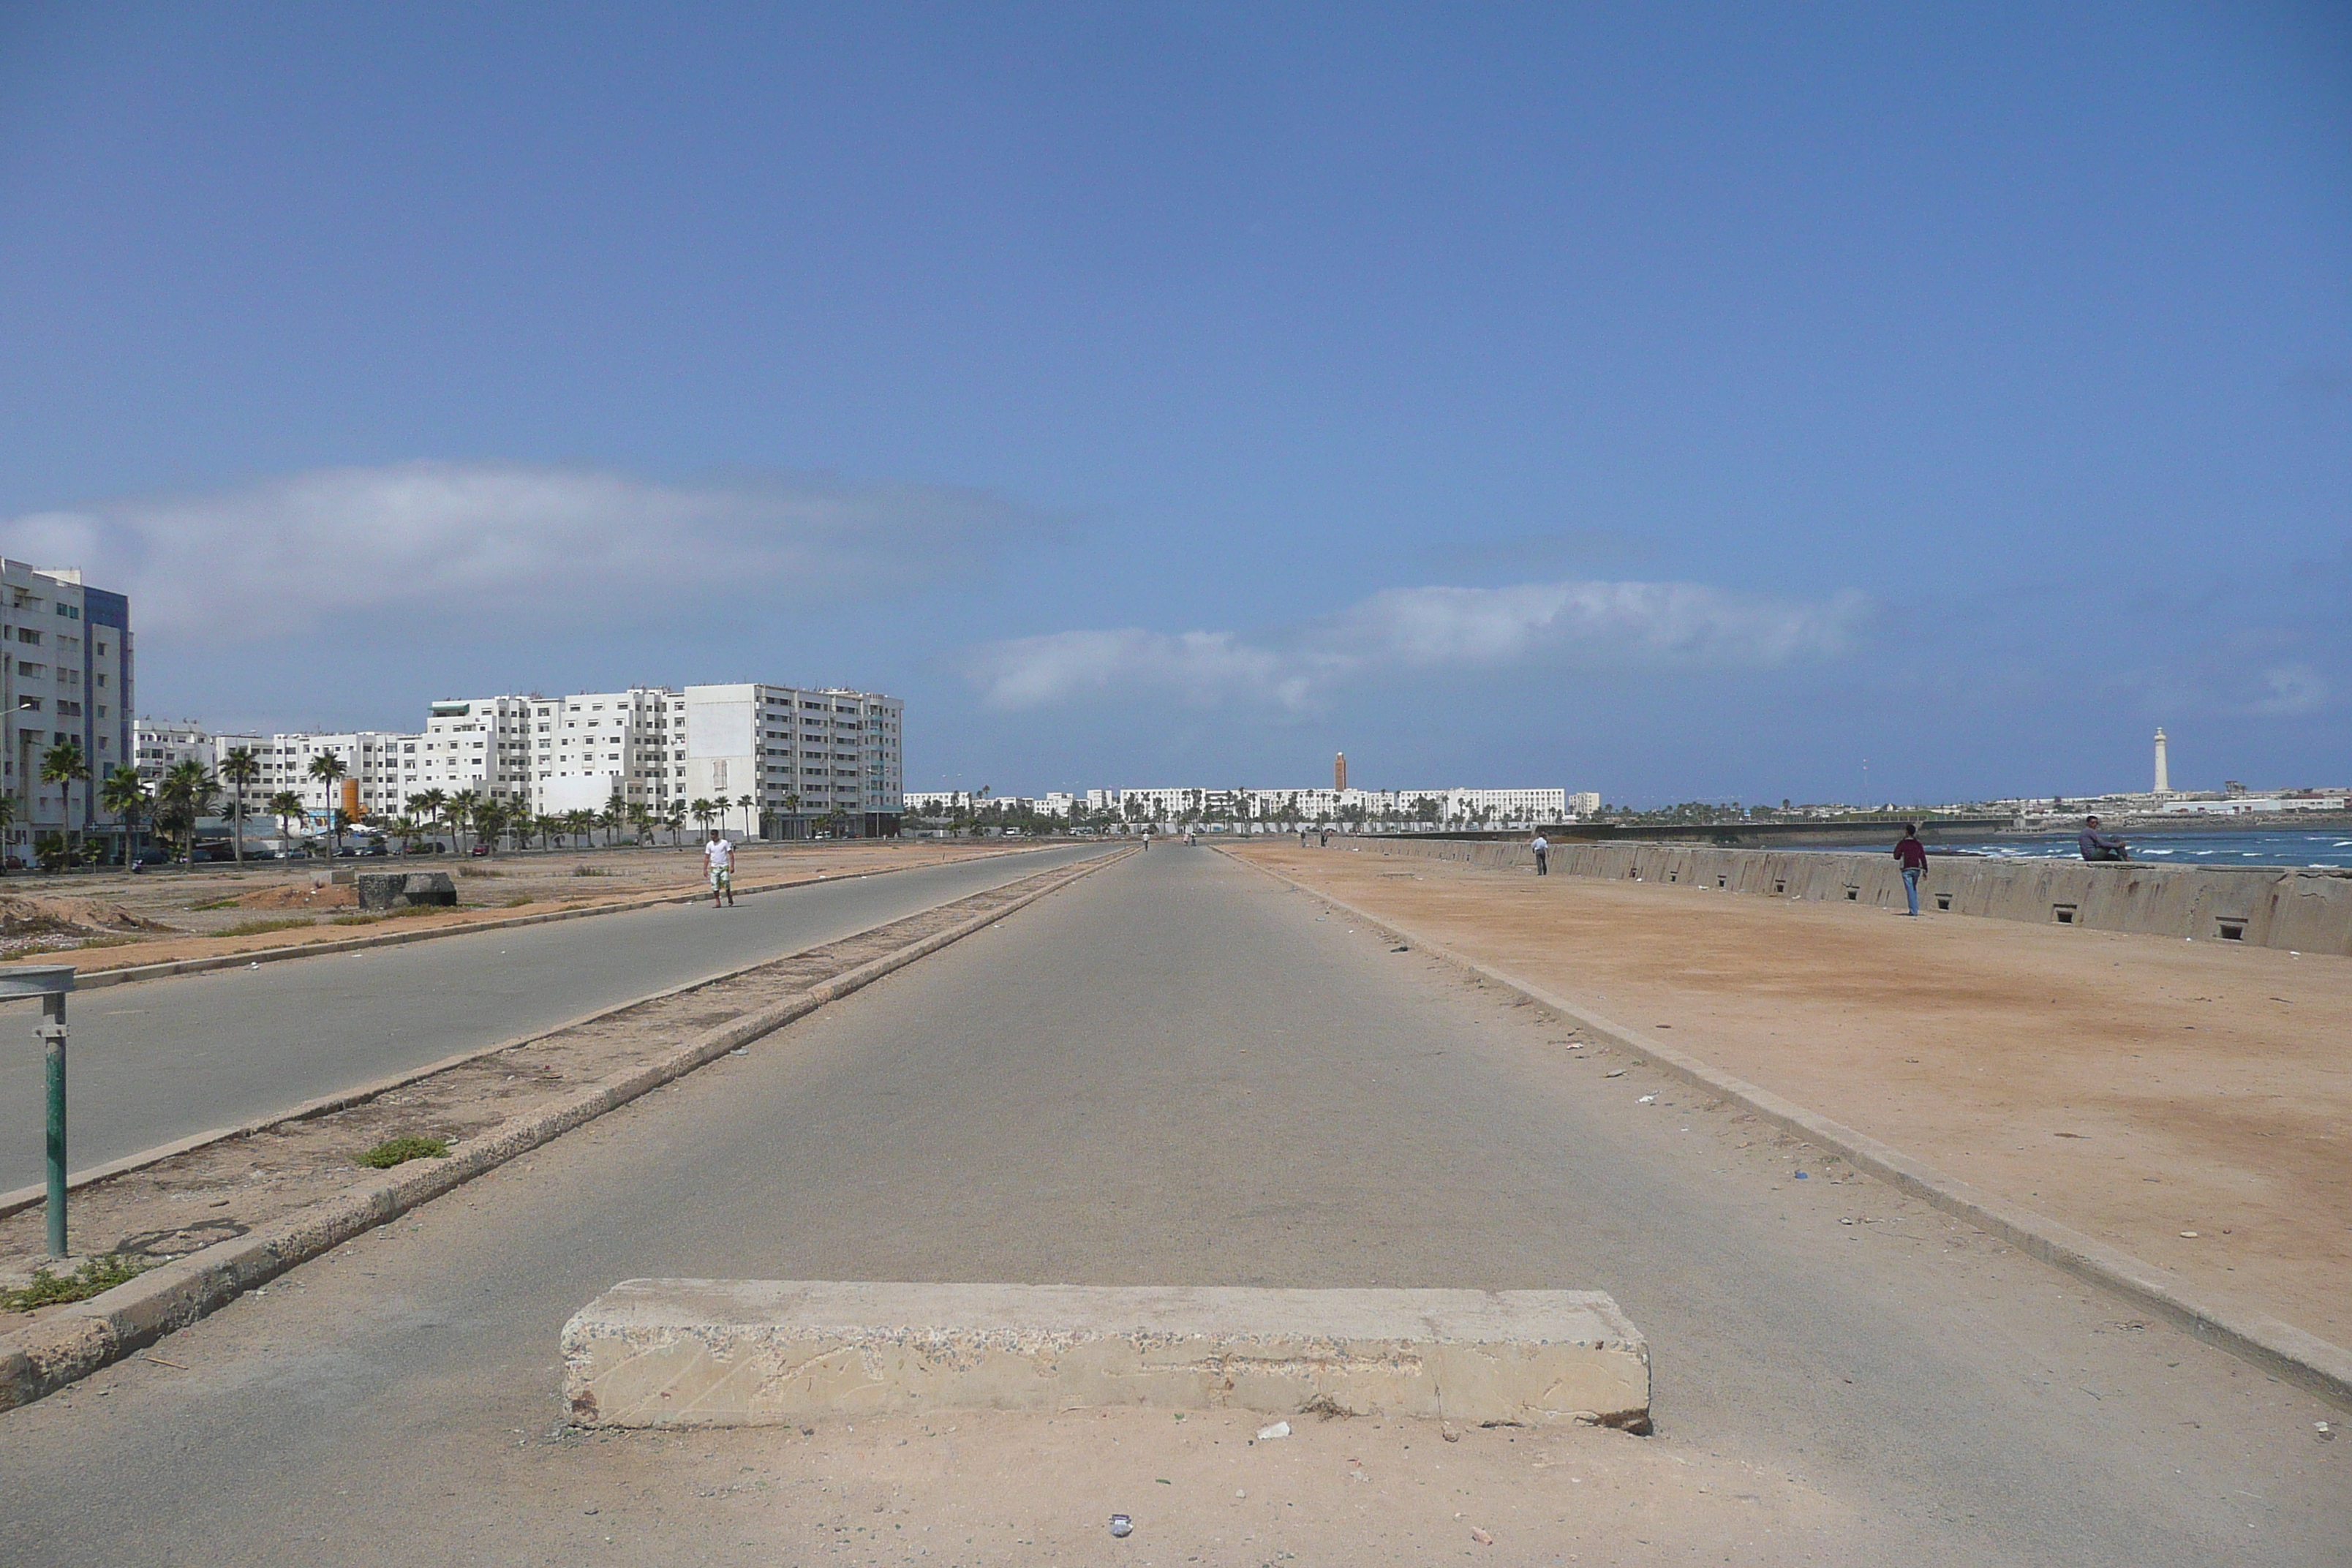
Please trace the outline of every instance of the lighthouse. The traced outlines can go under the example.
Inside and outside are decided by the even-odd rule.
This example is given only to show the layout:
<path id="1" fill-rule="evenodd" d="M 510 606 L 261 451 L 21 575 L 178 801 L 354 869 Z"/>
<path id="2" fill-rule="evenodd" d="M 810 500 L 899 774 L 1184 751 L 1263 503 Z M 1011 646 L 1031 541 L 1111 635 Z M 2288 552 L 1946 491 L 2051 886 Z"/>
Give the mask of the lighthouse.
<path id="1" fill-rule="evenodd" d="M 2169 794 L 2167 738 L 2163 730 L 2159 727 L 2154 735 L 2154 793 L 2160 795 Z"/>

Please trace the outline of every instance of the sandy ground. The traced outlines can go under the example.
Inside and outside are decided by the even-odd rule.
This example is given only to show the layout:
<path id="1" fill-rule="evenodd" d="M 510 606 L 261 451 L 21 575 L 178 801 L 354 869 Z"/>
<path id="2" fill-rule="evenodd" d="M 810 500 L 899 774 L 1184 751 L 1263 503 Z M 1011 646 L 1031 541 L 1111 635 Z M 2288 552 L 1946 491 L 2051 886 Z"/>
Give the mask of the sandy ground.
<path id="1" fill-rule="evenodd" d="M 570 1561 L 629 1560 L 644 1550 L 705 1562 L 982 1564 L 1089 1563 L 1245 1565 L 1664 1561 L 1807 1562 L 1852 1526 L 1844 1510 L 1803 1480 L 1678 1445 L 1590 1428 L 1442 1430 L 1434 1421 L 1298 1419 L 1287 1438 L 1255 1441 L 1267 1416 L 1244 1413 L 1083 1409 L 1051 1417 L 971 1412 L 709 1434 L 571 1432 L 520 1447 L 503 1487 L 523 1491 L 542 1477 L 572 1492 L 576 1505 L 541 1538 Z M 1112 1514 L 1129 1514 L 1131 1534 L 1111 1536 Z"/>
<path id="2" fill-rule="evenodd" d="M 327 862 L 255 862 L 146 871 L 55 877 L 16 875 L 0 881 L 0 961 L 28 962 L 66 953 L 83 973 L 347 938 L 387 917 L 408 926 L 461 925 L 513 915 L 625 900 L 699 886 L 702 873 L 698 850 L 689 843 L 683 850 L 670 847 L 508 854 L 478 858 L 446 855 L 341 860 L 333 866 L 362 871 L 444 870 L 456 876 L 461 905 L 448 913 L 361 916 L 352 887 L 327 882 Z M 739 847 L 737 878 L 740 886 L 900 868 L 1003 852 L 1012 846 L 980 841 L 872 840 Z M 226 934 L 251 922 L 308 921 L 310 924 Z"/>
<path id="3" fill-rule="evenodd" d="M 71 1258 L 60 1264 L 46 1257 L 45 1209 L 38 1204 L 0 1219 L 0 1287 L 22 1287 L 38 1268 L 68 1272 L 84 1257 L 110 1254 L 160 1262 L 243 1235 L 374 1174 L 354 1164 L 354 1156 L 392 1136 L 437 1136 L 453 1145 L 665 1055 L 698 1034 L 782 1000 L 980 913 L 1015 901 L 1069 868 L 1056 868 L 836 942 L 806 950 L 719 980 L 507 1046 L 325 1114 L 283 1121 L 250 1136 L 216 1142 L 79 1190 L 69 1205 Z M 26 1313 L 0 1310 L 0 1333 L 60 1308 Z"/>
<path id="4" fill-rule="evenodd" d="M 1334 845 L 1328 849 L 1251 845 L 1236 852 L 1548 990 L 1636 1036 L 1649 1035 L 1975 1184 L 2338 1343 L 2352 1342 L 2352 960 L 2212 943 L 1777 900 L 1720 891 L 1482 868 Z"/>

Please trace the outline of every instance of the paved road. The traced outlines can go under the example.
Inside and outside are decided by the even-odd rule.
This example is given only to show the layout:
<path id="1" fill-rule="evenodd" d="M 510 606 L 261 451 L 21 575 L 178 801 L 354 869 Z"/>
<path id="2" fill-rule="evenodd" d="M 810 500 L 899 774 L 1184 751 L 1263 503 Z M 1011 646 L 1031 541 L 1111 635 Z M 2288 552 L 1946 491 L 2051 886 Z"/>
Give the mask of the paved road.
<path id="1" fill-rule="evenodd" d="M 1797 1183 L 1768 1142 L 1640 1068 L 1618 1079 L 1564 1064 L 1556 1026 L 1210 851 L 1165 847 L 1123 862 L 910 970 L 296 1273 L 158 1348 L 185 1371 L 134 1362 L 0 1421 L 0 1536 L 16 1562 L 281 1563 L 499 1562 L 656 1562 L 702 1495 L 664 1488 L 662 1468 L 717 1457 L 719 1439 L 559 1440 L 554 1344 L 563 1319 L 614 1279 L 641 1275 L 1341 1286 L 1580 1287 L 1610 1289 L 1654 1343 L 1661 1449 L 1727 1457 L 1818 1488 L 1845 1522 L 1834 1541 L 1766 1542 L 1738 1558 L 1982 1565 L 2340 1563 L 2352 1531 L 2346 1451 L 2312 1432 L 2341 1415 L 1871 1184 Z M 702 1560 L 791 1561 L 769 1542 L 728 1540 Z"/>
<path id="2" fill-rule="evenodd" d="M 538 1031 L 606 1005 L 829 941 L 1097 852 L 1094 847 L 1059 847 L 748 896 L 730 910 L 680 905 L 134 984 L 78 995 L 69 1005 L 71 1163 L 79 1170 L 194 1133 L 242 1123 L 328 1093 L 474 1047 Z M 34 1004 L 0 1008 L 0 1191 L 44 1179 L 43 1065 L 33 1036 Z"/>

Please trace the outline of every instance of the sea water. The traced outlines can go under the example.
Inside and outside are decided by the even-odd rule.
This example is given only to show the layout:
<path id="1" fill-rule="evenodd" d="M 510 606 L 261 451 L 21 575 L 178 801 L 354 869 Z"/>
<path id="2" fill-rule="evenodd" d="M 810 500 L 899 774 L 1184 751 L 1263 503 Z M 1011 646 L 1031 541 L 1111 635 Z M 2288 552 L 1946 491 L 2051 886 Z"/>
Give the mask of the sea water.
<path id="1" fill-rule="evenodd" d="M 2104 826 L 2102 833 L 2125 838 L 2132 859 L 2150 864 L 2219 867 L 2352 868 L 2352 829 L 2251 829 L 2200 831 L 2120 830 Z M 2041 836 L 2020 836 L 1972 841 L 1938 842 L 1935 847 L 1996 858 L 2079 859 L 2079 846 L 2074 834 Z"/>

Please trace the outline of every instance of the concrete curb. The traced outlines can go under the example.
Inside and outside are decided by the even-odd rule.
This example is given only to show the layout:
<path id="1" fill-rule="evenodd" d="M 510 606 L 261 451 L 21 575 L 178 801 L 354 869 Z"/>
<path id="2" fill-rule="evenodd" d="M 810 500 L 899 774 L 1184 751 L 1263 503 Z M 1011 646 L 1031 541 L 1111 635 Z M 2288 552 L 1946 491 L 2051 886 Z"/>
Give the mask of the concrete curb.
<path id="1" fill-rule="evenodd" d="M 575 1425 L 611 1427 L 737 1427 L 877 1414 L 982 1409 L 1050 1412 L 1081 1406 L 1372 1415 L 1535 1426 L 1574 1422 L 1649 1432 L 1652 1384 L 1647 1342 L 1608 1294 L 1588 1290 L 1340 1289 L 637 1279 L 622 1282 L 579 1311 L 562 1329 L 563 1397 Z"/>
<path id="2" fill-rule="evenodd" d="M 2273 1375 L 2342 1405 L 2352 1407 L 2352 1352 L 2238 1301 L 2193 1295 L 2153 1265 L 2006 1199 L 1989 1194 L 1866 1135 L 1669 1047 L 1653 1042 L 1550 992 L 1443 946 L 1404 927 L 1274 870 L 1234 858 L 1247 867 L 1545 1007 L 1657 1066 L 1671 1076 L 1711 1092 L 1948 1214 L 1966 1219 L 2018 1249 L 2121 1297 Z"/>
<path id="3" fill-rule="evenodd" d="M 551 1106 L 526 1113 L 453 1147 L 446 1159 L 415 1161 L 283 1217 L 269 1226 L 148 1270 L 131 1280 L 0 1339 L 0 1412 L 37 1400 L 207 1315 L 250 1289 L 566 1132 L 945 947 L 1121 858 L 1115 855 L 1082 863 L 1025 895 L 782 1000 L 705 1031 L 665 1057 L 576 1091 Z"/>
<path id="4" fill-rule="evenodd" d="M 586 907 L 457 924 L 409 930 L 319 942 L 252 950 L 77 974 L 76 989 L 83 991 L 142 981 L 410 943 L 441 938 L 507 930 L 696 901 L 709 896 L 707 888 L 691 891 L 652 895 Z M 758 884 L 736 889 L 740 896 L 891 874 L 919 868 L 898 867 Z M 981 860 L 1040 851 L 1036 849 L 996 851 L 963 859 Z"/>

